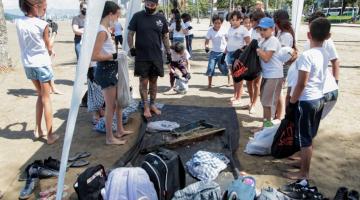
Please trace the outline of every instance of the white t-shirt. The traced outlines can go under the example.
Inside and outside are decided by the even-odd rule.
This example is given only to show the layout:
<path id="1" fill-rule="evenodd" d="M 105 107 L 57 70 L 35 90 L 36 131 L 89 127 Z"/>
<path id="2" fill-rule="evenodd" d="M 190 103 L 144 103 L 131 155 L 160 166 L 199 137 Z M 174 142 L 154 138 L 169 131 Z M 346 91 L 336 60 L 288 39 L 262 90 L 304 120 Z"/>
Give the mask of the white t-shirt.
<path id="1" fill-rule="evenodd" d="M 206 39 L 211 40 L 212 44 L 212 48 L 211 50 L 215 52 L 224 52 L 226 48 L 227 43 L 226 40 L 226 31 L 222 28 L 219 29 L 221 30 L 215 31 L 212 26 L 208 31 L 206 37 Z"/>
<path id="2" fill-rule="evenodd" d="M 35 17 L 29 17 L 25 16 L 16 20 L 16 25 L 19 43 L 21 52 L 21 56 L 22 62 L 24 67 L 46 67 L 44 66 L 51 67 L 51 60 L 43 38 L 45 28 L 49 25 L 46 21 L 39 19 Z"/>
<path id="3" fill-rule="evenodd" d="M 227 36 L 226 34 L 227 42 L 227 51 L 232 52 L 242 48 L 245 44 L 246 44 L 244 39 L 245 37 L 249 37 L 250 35 L 249 31 L 243 26 L 238 26 L 240 27 L 236 28 L 231 27 L 228 31 Z"/>
<path id="4" fill-rule="evenodd" d="M 123 29 L 121 23 L 120 22 L 116 22 L 114 25 L 114 30 L 115 28 L 114 35 L 117 36 L 123 35 L 122 34 Z"/>
<path id="5" fill-rule="evenodd" d="M 305 51 L 296 62 L 296 67 L 297 71 L 304 71 L 309 72 L 309 78 L 307 83 L 299 99 L 301 101 L 305 101 L 319 99 L 323 97 L 323 92 L 325 81 L 327 74 L 328 62 L 329 58 L 325 49 L 323 48 L 312 48 L 312 49 Z M 293 90 L 296 88 L 294 87 L 291 89 Z"/>
<path id="6" fill-rule="evenodd" d="M 190 56 L 189 52 L 185 49 L 183 54 L 179 54 L 177 53 L 172 49 L 170 50 L 171 54 L 171 57 L 173 62 L 184 61 L 188 61 L 191 56 Z"/>
<path id="7" fill-rule="evenodd" d="M 250 32 L 251 38 L 251 40 L 258 40 L 258 42 L 260 42 L 262 38 L 259 32 L 255 29 L 251 28 L 249 32 Z"/>
<path id="8" fill-rule="evenodd" d="M 115 45 L 112 39 L 110 32 L 102 25 L 100 25 L 98 33 L 99 32 L 106 32 L 107 34 L 107 38 L 104 43 L 101 51 L 102 51 L 103 54 L 111 54 L 116 53 Z"/>
<path id="9" fill-rule="evenodd" d="M 183 29 L 188 29 L 188 27 L 190 27 L 191 26 L 192 28 L 191 22 L 189 21 L 185 23 L 184 22 L 184 26 L 185 28 Z M 185 33 L 186 36 L 191 35 L 193 35 L 192 29 L 190 30 L 188 30 L 186 34 Z"/>
<path id="10" fill-rule="evenodd" d="M 267 39 L 260 42 L 259 46 L 262 50 L 267 51 L 272 51 L 274 52 L 272 57 L 271 58 L 267 63 L 260 59 L 262 70 L 262 76 L 265 78 L 282 78 L 283 76 L 283 63 L 280 61 L 278 53 L 281 48 L 281 45 L 279 41 L 276 37 L 272 36 L 271 37 Z"/>
<path id="11" fill-rule="evenodd" d="M 176 24 L 175 22 L 171 24 L 170 27 L 170 31 L 174 32 L 173 33 L 173 37 L 176 38 L 185 38 L 185 34 L 184 34 L 183 30 L 187 28 L 185 27 L 184 23 L 181 23 L 181 27 L 180 31 L 177 31 L 176 28 Z"/>
<path id="12" fill-rule="evenodd" d="M 283 48 L 284 47 L 291 47 L 291 48 L 293 47 L 293 43 L 294 39 L 292 35 L 290 33 L 286 32 L 280 32 L 280 30 L 277 34 L 277 38 L 278 38 Z"/>

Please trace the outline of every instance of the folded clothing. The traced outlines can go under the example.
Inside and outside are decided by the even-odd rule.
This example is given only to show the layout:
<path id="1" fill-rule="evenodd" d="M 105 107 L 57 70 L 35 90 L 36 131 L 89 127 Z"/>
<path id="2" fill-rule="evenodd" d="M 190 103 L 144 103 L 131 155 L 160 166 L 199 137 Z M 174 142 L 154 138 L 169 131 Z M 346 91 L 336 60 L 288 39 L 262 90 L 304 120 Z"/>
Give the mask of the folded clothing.
<path id="1" fill-rule="evenodd" d="M 221 198 L 221 191 L 220 187 L 217 183 L 210 181 L 202 181 L 191 184 L 182 190 L 177 191 L 172 199 L 173 200 L 220 200 Z"/>
<path id="2" fill-rule="evenodd" d="M 181 127 L 180 126 L 178 123 L 164 120 L 160 121 L 157 121 L 148 123 L 146 131 L 151 133 L 160 132 L 170 132 L 177 128 Z"/>
<path id="3" fill-rule="evenodd" d="M 220 153 L 215 153 L 204 151 L 198 151 L 186 164 L 187 169 L 190 174 L 200 180 L 204 181 L 208 181 L 215 180 L 219 173 L 223 170 L 227 168 L 227 164 L 230 162 L 228 158 L 224 155 Z"/>

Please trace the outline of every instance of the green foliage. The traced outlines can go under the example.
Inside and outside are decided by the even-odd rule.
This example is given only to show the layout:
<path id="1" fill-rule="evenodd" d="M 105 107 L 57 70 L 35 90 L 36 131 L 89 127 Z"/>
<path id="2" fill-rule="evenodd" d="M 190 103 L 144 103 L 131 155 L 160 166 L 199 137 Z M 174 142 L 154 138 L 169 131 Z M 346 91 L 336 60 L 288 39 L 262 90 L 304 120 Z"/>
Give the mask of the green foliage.
<path id="1" fill-rule="evenodd" d="M 188 5 L 185 11 L 186 12 L 188 12 L 194 19 L 196 15 L 197 17 L 197 6 L 196 1 L 198 1 L 199 6 L 199 10 L 200 16 L 204 16 L 208 15 L 208 11 L 209 11 L 211 6 L 208 0 L 196 0 L 194 4 L 192 0 L 190 0 L 189 2 L 188 0 Z"/>

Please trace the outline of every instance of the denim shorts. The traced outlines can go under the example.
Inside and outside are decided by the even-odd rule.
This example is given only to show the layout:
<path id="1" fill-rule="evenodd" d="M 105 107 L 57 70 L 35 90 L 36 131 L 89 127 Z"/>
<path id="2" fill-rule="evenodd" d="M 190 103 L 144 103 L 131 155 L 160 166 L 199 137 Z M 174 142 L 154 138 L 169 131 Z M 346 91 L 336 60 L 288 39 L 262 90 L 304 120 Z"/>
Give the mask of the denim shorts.
<path id="1" fill-rule="evenodd" d="M 222 63 L 221 61 L 224 54 L 225 53 L 219 52 L 217 52 L 211 51 L 209 56 L 207 72 L 206 73 L 207 76 L 214 76 L 215 74 L 215 68 L 217 64 L 221 73 L 226 76 L 228 73 L 229 72 L 227 67 L 226 63 Z"/>
<path id="2" fill-rule="evenodd" d="M 53 71 L 51 67 L 50 67 L 44 66 L 46 67 L 25 67 L 25 72 L 28 79 L 33 80 L 38 80 L 42 83 L 48 82 L 53 79 Z"/>
<path id="3" fill-rule="evenodd" d="M 227 52 L 226 56 L 225 61 L 227 65 L 228 66 L 232 66 L 235 60 L 234 53 L 236 52 L 234 51 L 230 52 Z M 231 71 L 231 68 L 230 69 Z"/>
<path id="4" fill-rule="evenodd" d="M 98 62 L 95 71 L 95 82 L 102 87 L 101 88 L 101 89 L 105 89 L 112 86 L 116 86 L 118 81 L 118 62 L 114 61 L 104 61 L 102 62 Z"/>

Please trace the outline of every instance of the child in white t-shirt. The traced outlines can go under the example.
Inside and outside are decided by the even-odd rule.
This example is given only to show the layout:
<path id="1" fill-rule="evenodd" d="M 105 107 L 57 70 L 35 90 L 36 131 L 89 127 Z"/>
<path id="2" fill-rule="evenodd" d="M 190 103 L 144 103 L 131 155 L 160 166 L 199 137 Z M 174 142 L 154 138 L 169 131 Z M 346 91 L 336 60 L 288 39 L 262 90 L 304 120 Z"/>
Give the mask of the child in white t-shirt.
<path id="1" fill-rule="evenodd" d="M 313 148 L 312 147 L 312 139 L 316 136 L 320 123 L 324 103 L 323 94 L 325 82 L 327 74 L 327 66 L 329 61 L 329 57 L 326 51 L 323 47 L 323 42 L 330 37 L 330 33 L 331 23 L 325 18 L 319 18 L 310 23 L 310 33 L 307 34 L 310 41 L 310 49 L 304 52 L 299 58 L 296 63 L 296 69 L 298 72 L 297 85 L 292 89 L 292 93 L 287 110 L 287 115 L 295 118 L 295 130 L 299 140 L 297 142 L 301 149 L 301 158 L 300 165 L 301 167 L 299 172 L 289 173 L 284 174 L 287 178 L 294 179 L 308 179 Z"/>
<path id="2" fill-rule="evenodd" d="M 283 64 L 279 58 L 278 52 L 281 48 L 281 45 L 278 39 L 273 35 L 274 27 L 274 20 L 266 17 L 260 20 L 258 27 L 260 29 L 261 35 L 264 40 L 259 44 L 260 48 L 256 49 L 260 58 L 263 80 L 262 80 L 260 96 L 263 107 L 264 127 L 270 127 L 274 125 L 271 121 L 275 113 L 276 106 L 281 93 L 283 78 Z"/>
<path id="3" fill-rule="evenodd" d="M 235 59 L 234 55 L 237 50 L 242 49 L 246 44 L 247 46 L 250 42 L 250 34 L 248 30 L 243 26 L 241 24 L 243 18 L 243 14 L 239 11 L 235 11 L 230 14 L 230 19 L 232 26 L 228 31 L 227 35 L 226 36 L 227 40 L 226 55 L 226 63 L 229 69 L 231 70 Z M 230 102 L 232 106 L 236 106 L 241 104 L 241 100 L 243 80 L 235 79 L 233 79 L 234 83 L 234 95 L 230 100 Z M 230 83 L 231 75 L 229 75 L 228 79 L 228 83 L 230 86 Z"/>
<path id="4" fill-rule="evenodd" d="M 208 31 L 206 36 L 205 43 L 205 50 L 208 54 L 209 50 L 210 52 L 207 71 L 205 76 L 208 76 L 208 88 L 210 89 L 212 86 L 212 78 L 215 74 L 215 67 L 217 64 L 220 71 L 224 76 L 228 76 L 228 69 L 225 62 L 222 62 L 227 43 L 226 40 L 226 31 L 222 28 L 223 18 L 217 15 L 214 15 L 212 19 L 213 25 Z M 212 47 L 211 52 L 209 46 L 210 40 L 212 43 Z"/>
<path id="5" fill-rule="evenodd" d="M 50 83 L 53 77 L 50 54 L 51 56 L 53 54 L 49 34 L 49 27 L 47 22 L 40 19 L 45 13 L 47 5 L 45 0 L 36 1 L 35 6 L 33 1 L 25 0 L 23 4 L 20 4 L 20 8 L 25 15 L 25 16 L 16 20 L 16 27 L 20 46 L 22 63 L 24 67 L 27 78 L 32 81 L 37 91 L 38 96 L 36 106 L 36 124 L 34 132 L 34 136 L 37 138 L 44 136 L 41 125 L 41 121 L 43 114 L 44 114 L 47 131 L 47 144 L 53 144 L 60 137 L 52 132 L 52 122 L 53 118 L 52 113 L 52 106 L 50 96 L 50 91 L 51 87 Z"/>
<path id="6" fill-rule="evenodd" d="M 190 73 L 190 63 L 189 58 L 190 60 L 190 55 L 186 49 L 185 48 L 184 44 L 178 42 L 173 45 L 173 46 L 170 51 L 171 51 L 171 61 L 169 65 L 170 84 L 171 88 L 169 89 L 174 89 L 174 85 L 176 76 L 177 76 L 176 71 L 177 68 L 181 73 L 183 78 L 184 78 L 188 81 L 191 78 Z"/>

